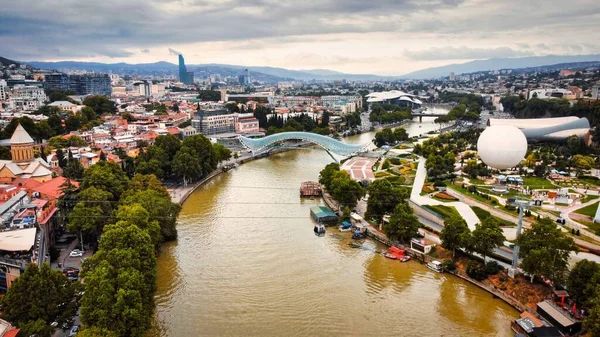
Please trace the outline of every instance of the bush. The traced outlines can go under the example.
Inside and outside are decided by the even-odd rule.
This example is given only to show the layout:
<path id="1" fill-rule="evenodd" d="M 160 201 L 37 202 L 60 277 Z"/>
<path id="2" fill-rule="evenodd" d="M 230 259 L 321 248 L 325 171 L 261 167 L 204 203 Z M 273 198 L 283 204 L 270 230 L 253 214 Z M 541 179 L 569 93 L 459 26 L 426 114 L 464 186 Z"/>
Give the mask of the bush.
<path id="1" fill-rule="evenodd" d="M 500 270 L 501 268 L 497 262 L 495 261 L 491 261 L 485 264 L 485 271 L 487 275 L 493 275 L 497 274 Z"/>
<path id="2" fill-rule="evenodd" d="M 468 276 L 478 281 L 480 281 L 484 280 L 487 276 L 485 268 L 479 263 L 474 261 L 472 261 L 468 264 L 466 272 Z"/>
<path id="3" fill-rule="evenodd" d="M 387 170 L 390 166 L 389 161 L 386 159 L 382 165 L 382 169 Z"/>
<path id="4" fill-rule="evenodd" d="M 392 158 L 388 160 L 392 163 L 390 164 L 397 165 L 401 165 L 401 163 L 400 159 L 396 158 Z"/>
<path id="5" fill-rule="evenodd" d="M 453 260 L 449 259 L 446 259 L 442 262 L 444 270 L 450 271 L 451 272 L 455 270 L 457 268 L 456 265 Z"/>
<path id="6" fill-rule="evenodd" d="M 437 187 L 445 187 L 448 185 L 445 182 L 441 181 L 436 181 L 435 183 L 434 181 L 434 186 Z"/>

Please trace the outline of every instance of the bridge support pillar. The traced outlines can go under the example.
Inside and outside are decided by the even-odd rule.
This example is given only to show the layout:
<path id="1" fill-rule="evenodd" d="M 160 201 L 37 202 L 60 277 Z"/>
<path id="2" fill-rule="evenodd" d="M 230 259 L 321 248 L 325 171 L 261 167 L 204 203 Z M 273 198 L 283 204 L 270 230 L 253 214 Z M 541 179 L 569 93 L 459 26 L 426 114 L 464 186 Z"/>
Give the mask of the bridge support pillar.
<path id="1" fill-rule="evenodd" d="M 424 116 L 420 115 L 419 118 L 419 122 L 422 123 L 422 117 Z"/>

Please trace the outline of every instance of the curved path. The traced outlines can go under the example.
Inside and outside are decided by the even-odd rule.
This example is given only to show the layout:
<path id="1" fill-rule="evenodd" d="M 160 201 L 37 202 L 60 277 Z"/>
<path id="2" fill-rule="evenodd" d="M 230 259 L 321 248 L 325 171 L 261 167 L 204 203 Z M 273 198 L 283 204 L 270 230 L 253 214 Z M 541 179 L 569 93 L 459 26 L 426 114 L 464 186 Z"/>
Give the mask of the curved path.
<path id="1" fill-rule="evenodd" d="M 418 165 L 411 193 L 410 200 L 419 206 L 430 205 L 436 205 L 453 206 L 465 220 L 471 232 L 475 229 L 475 225 L 480 222 L 480 220 L 472 209 L 466 204 L 462 202 L 443 202 L 419 195 L 425 182 L 427 173 L 425 165 L 426 160 L 424 157 L 420 157 L 418 161 Z"/>
<path id="2" fill-rule="evenodd" d="M 278 143 L 289 140 L 300 140 L 310 142 L 320 146 L 330 152 L 343 156 L 351 156 L 366 149 L 369 144 L 352 144 L 344 143 L 330 137 L 308 132 L 283 132 L 260 138 L 255 139 L 242 136 L 239 136 L 239 139 L 244 146 L 256 153 L 262 152 L 268 149 Z"/>

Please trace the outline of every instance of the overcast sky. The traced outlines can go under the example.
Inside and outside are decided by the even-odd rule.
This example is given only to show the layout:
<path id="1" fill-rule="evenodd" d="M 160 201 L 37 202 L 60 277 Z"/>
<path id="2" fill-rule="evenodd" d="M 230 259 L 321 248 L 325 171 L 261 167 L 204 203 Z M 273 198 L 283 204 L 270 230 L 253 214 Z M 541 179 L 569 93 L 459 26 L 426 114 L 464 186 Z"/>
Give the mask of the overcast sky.
<path id="1" fill-rule="evenodd" d="M 68 60 L 140 63 L 162 61 L 178 62 L 169 50 L 182 52 L 188 64 L 215 63 L 309 69 L 321 68 L 351 73 L 370 73 L 386 75 L 397 75 L 428 67 L 494 57 L 512 57 L 557 54 L 565 55 L 600 53 L 600 0 L 557 1 L 551 0 L 242 0 L 0 0 L 0 56 L 18 60 Z"/>

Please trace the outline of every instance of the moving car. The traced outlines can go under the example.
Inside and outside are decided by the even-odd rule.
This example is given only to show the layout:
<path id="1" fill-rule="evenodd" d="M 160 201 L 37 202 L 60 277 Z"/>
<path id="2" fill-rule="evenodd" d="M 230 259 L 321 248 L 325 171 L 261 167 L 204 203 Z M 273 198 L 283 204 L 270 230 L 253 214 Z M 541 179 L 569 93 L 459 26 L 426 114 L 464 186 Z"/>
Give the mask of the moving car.
<path id="1" fill-rule="evenodd" d="M 72 336 L 76 336 L 78 332 L 79 328 L 79 326 L 78 325 L 74 325 L 71 329 L 69 335 L 70 337 Z"/>
<path id="2" fill-rule="evenodd" d="M 74 250 L 70 252 L 69 256 L 72 257 L 82 257 L 84 253 L 84 251 L 76 249 L 74 249 Z"/>

